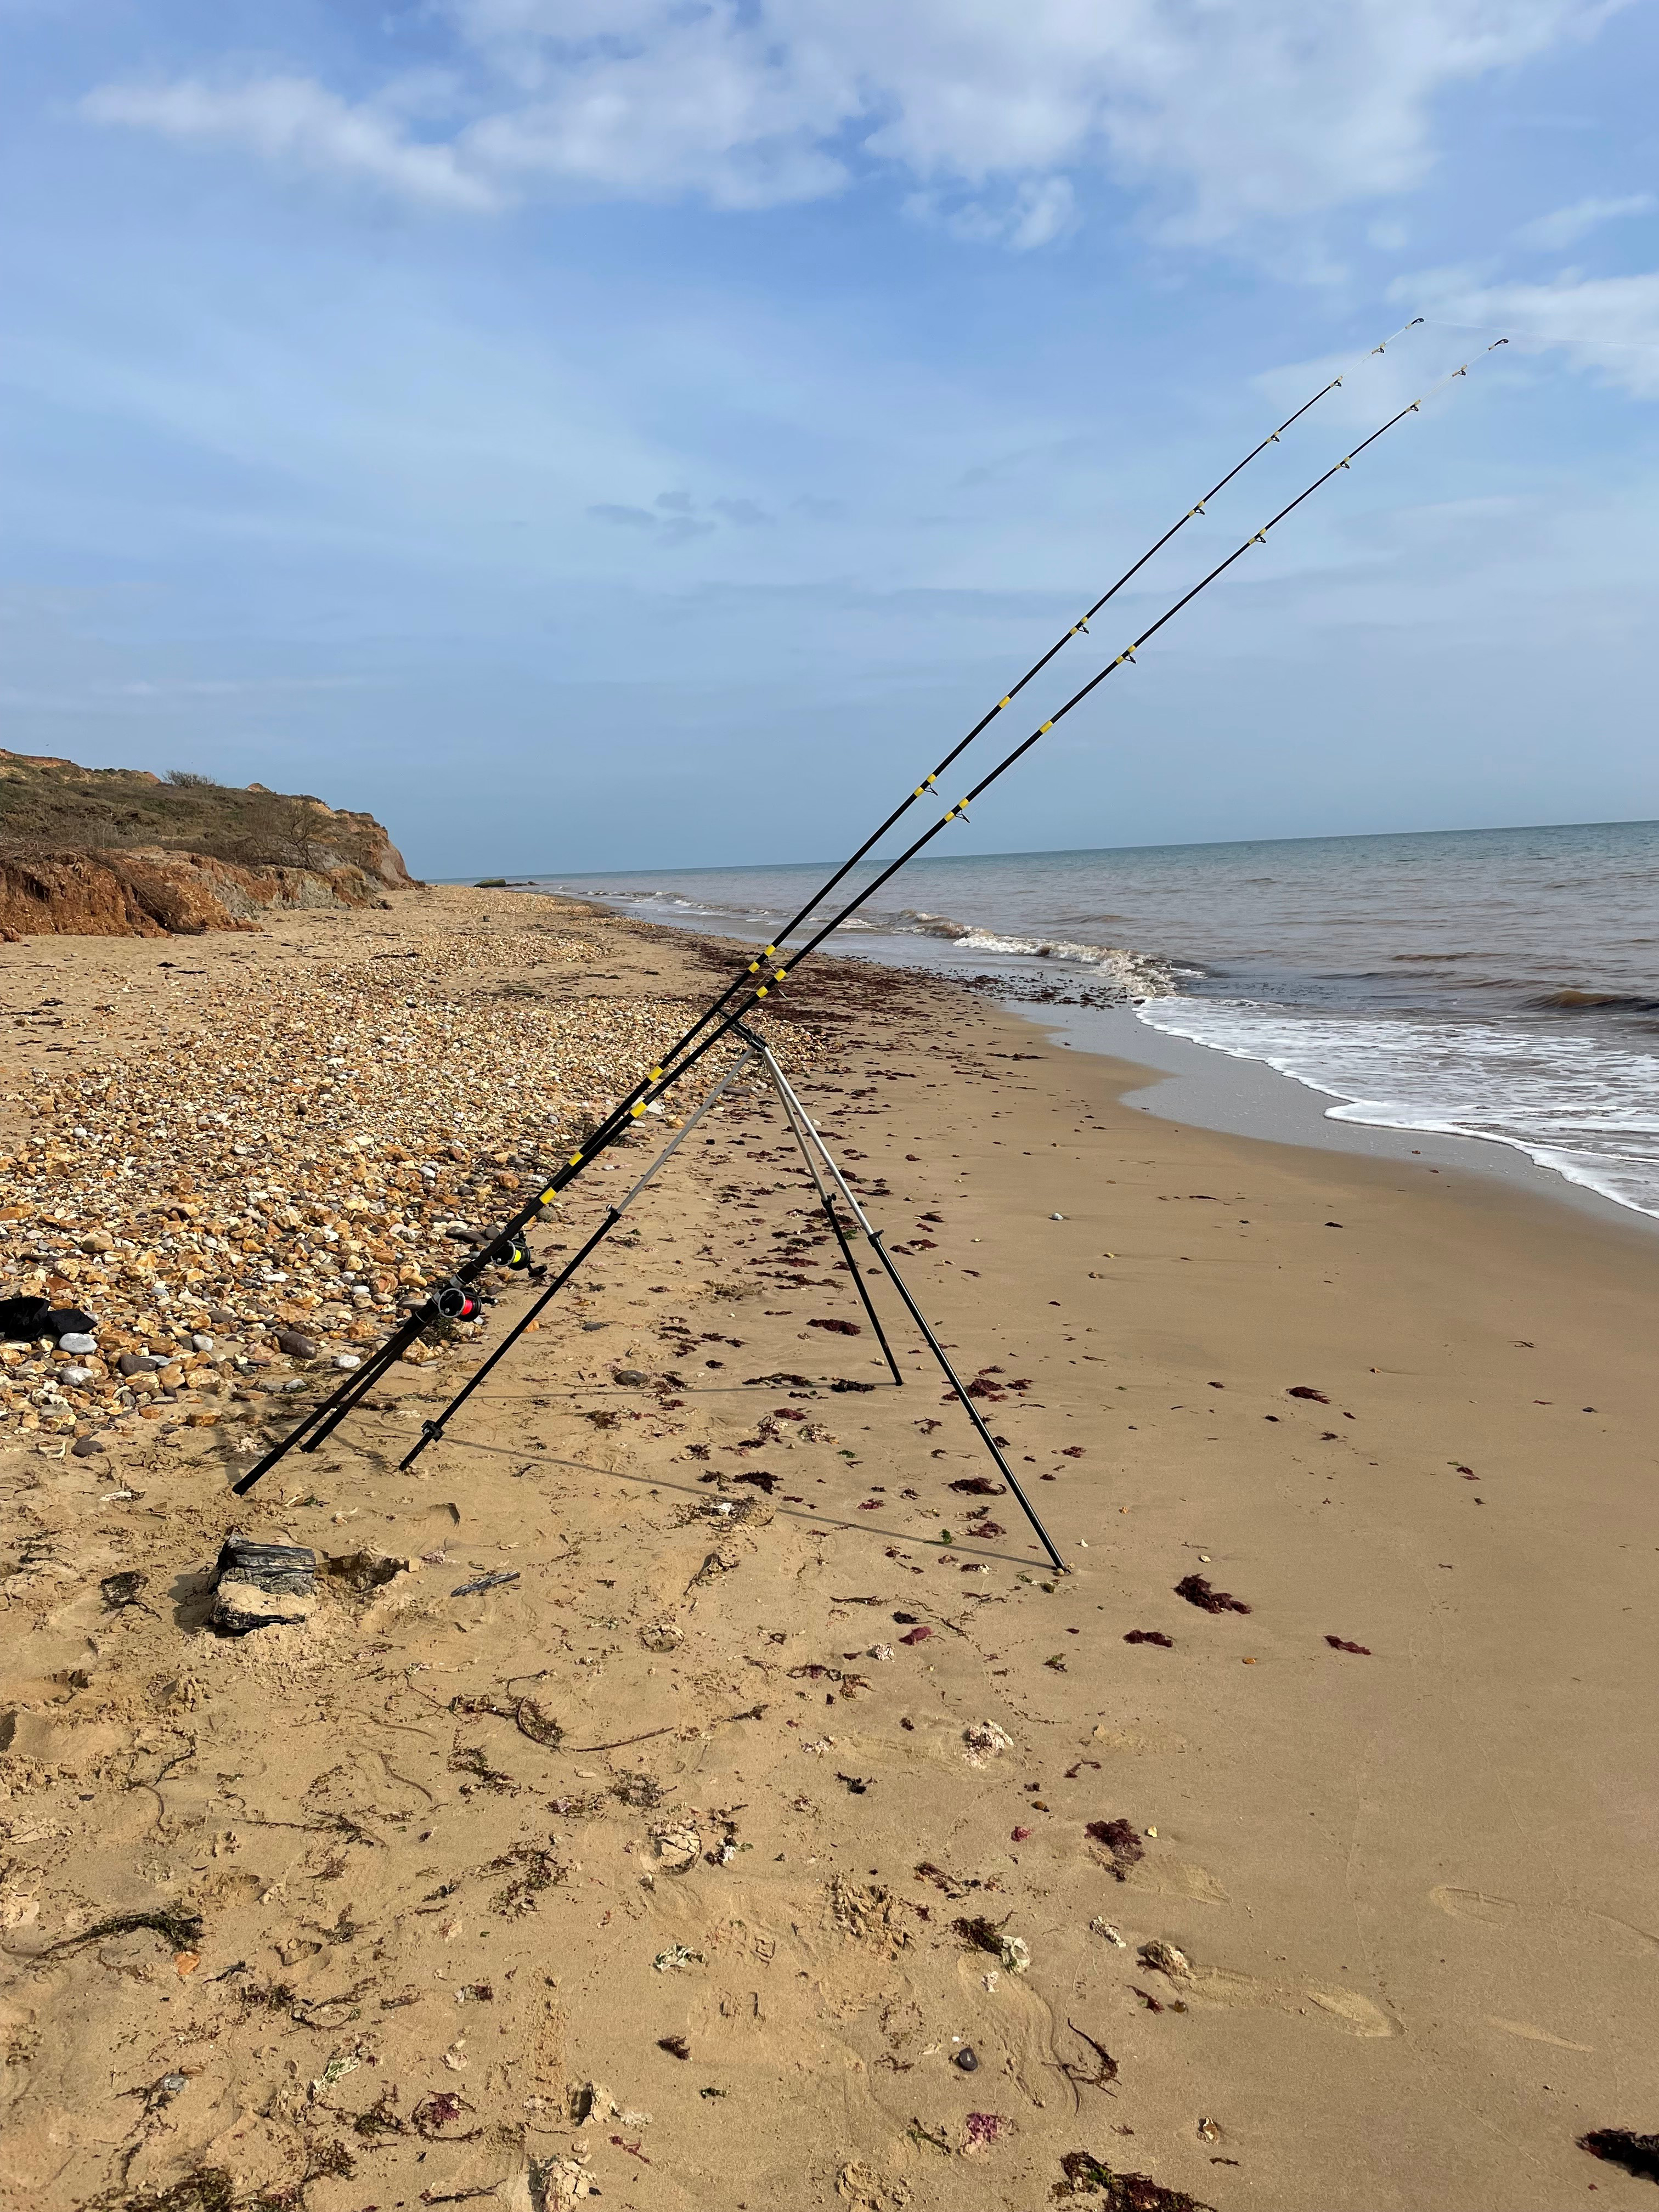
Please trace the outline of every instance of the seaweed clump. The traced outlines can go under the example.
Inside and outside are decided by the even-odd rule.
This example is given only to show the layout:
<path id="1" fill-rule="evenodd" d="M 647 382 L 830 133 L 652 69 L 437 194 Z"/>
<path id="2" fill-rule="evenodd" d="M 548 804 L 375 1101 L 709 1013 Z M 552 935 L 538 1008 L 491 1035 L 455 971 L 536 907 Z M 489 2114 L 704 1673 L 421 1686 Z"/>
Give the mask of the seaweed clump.
<path id="1" fill-rule="evenodd" d="M 1145 1857 L 1145 1847 L 1131 1823 L 1121 1818 L 1111 1820 L 1088 1822 L 1085 1834 L 1109 1854 L 1109 1869 L 1120 1882 L 1126 1881 L 1128 1872 Z"/>
<path id="2" fill-rule="evenodd" d="M 1659 2182 L 1659 2134 L 1639 2135 L 1624 2128 L 1595 2130 L 1577 2138 L 1578 2147 L 1603 2161 L 1621 2166 L 1633 2176 Z"/>
<path id="3" fill-rule="evenodd" d="M 1214 1589 L 1206 1578 L 1194 1573 L 1188 1576 L 1175 1586 L 1175 1594 L 1195 1607 L 1212 1613 L 1228 1612 L 1248 1615 L 1252 1610 L 1251 1607 L 1231 1594 Z"/>
<path id="4" fill-rule="evenodd" d="M 1085 2149 L 1066 2154 L 1060 2161 L 1064 2179 L 1054 2185 L 1051 2194 L 1057 2202 L 1070 2197 L 1097 2197 L 1103 2199 L 1105 2212 L 1214 2212 L 1185 2191 L 1166 2188 L 1145 2174 L 1115 2172 Z"/>

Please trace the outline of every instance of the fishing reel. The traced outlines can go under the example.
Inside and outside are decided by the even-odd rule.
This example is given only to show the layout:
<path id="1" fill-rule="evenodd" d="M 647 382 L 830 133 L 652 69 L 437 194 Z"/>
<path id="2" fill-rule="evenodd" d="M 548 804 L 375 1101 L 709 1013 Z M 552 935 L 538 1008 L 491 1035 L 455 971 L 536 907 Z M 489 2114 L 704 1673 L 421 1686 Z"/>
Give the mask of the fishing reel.
<path id="1" fill-rule="evenodd" d="M 502 1236 L 490 1249 L 487 1255 L 489 1262 L 511 1272 L 524 1272 L 529 1279 L 539 1281 L 545 1273 L 545 1264 L 537 1264 L 526 1243 L 517 1235 Z"/>
<path id="2" fill-rule="evenodd" d="M 432 1317 L 453 1322 L 477 1318 L 480 1310 L 480 1304 L 474 1291 L 453 1278 L 436 1287 L 427 1302 Z"/>

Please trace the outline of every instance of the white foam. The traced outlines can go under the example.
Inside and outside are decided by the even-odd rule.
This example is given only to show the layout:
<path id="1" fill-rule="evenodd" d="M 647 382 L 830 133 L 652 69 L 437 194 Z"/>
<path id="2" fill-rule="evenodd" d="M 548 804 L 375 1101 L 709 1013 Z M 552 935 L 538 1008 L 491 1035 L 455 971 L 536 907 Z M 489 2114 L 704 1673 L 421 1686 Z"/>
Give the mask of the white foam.
<path id="1" fill-rule="evenodd" d="M 1328 1109 L 1328 1120 L 1470 1137 L 1513 1146 L 1550 1171 L 1632 1209 L 1659 1218 L 1659 1055 L 1612 1045 L 1604 1038 L 1577 1037 L 1486 1022 L 1298 1014 L 1246 1000 L 1165 997 L 1137 1006 L 1141 1022 L 1241 1059 L 1255 1060 L 1340 1103 Z"/>

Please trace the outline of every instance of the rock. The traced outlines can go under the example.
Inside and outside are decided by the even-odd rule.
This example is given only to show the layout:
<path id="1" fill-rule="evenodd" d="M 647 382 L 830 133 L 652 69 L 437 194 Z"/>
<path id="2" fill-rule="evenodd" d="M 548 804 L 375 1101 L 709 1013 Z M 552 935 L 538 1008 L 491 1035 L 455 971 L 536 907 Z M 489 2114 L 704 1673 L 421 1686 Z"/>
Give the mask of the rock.
<path id="1" fill-rule="evenodd" d="M 312 1339 L 296 1331 L 285 1329 L 277 1332 L 275 1340 L 277 1349 L 290 1358 L 307 1361 L 316 1358 L 319 1347 Z"/>
<path id="2" fill-rule="evenodd" d="M 225 1539 L 213 1571 L 216 1587 L 228 1581 L 252 1585 L 268 1593 L 309 1597 L 315 1595 L 317 1563 L 315 1552 L 308 1547 L 258 1543 L 234 1530 Z"/>
<path id="3" fill-rule="evenodd" d="M 1173 1979 L 1189 1980 L 1194 1977 L 1191 1964 L 1187 1955 L 1177 1948 L 1158 1938 L 1141 1945 L 1138 1955 L 1143 1965 Z"/>
<path id="4" fill-rule="evenodd" d="M 226 1332 L 234 1331 L 240 1326 L 239 1317 L 229 1309 L 222 1305 L 214 1305 L 208 1308 L 208 1319 L 215 1328 Z"/>
<path id="5" fill-rule="evenodd" d="M 346 1370 L 354 1370 L 362 1364 L 361 1358 L 357 1355 L 347 1352 L 335 1355 L 332 1363 L 337 1368 Z"/>
<path id="6" fill-rule="evenodd" d="M 70 1447 L 71 1455 L 79 1458 L 84 1458 L 101 1455 L 106 1452 L 106 1447 L 99 1437 L 88 1435 L 76 1439 Z"/>
<path id="7" fill-rule="evenodd" d="M 125 1352 L 118 1356 L 117 1365 L 119 1372 L 124 1377 L 161 1370 L 167 1364 L 161 1359 L 145 1354 Z"/>
<path id="8" fill-rule="evenodd" d="M 254 1583 L 228 1577 L 218 1583 L 211 1620 L 212 1626 L 225 1634 L 240 1635 L 269 1626 L 304 1626 L 315 1609 L 315 1597 L 269 1591 Z"/>
<path id="9" fill-rule="evenodd" d="M 613 1379 L 618 1385 L 629 1387 L 647 1384 L 653 1379 L 647 1371 L 635 1368 L 629 1367 L 613 1370 Z"/>
<path id="10" fill-rule="evenodd" d="M 64 1384 L 75 1389 L 82 1389 L 95 1379 L 90 1368 L 76 1364 L 72 1364 L 62 1370 L 58 1379 Z"/>
<path id="11" fill-rule="evenodd" d="M 98 1351 L 98 1340 L 95 1335 L 87 1332 L 71 1331 L 58 1335 L 58 1341 L 59 1349 L 75 1355 L 90 1355 Z"/>
<path id="12" fill-rule="evenodd" d="M 215 1340 L 210 1334 L 196 1333 L 191 1337 L 192 1348 L 198 1352 L 209 1352 L 214 1348 Z"/>

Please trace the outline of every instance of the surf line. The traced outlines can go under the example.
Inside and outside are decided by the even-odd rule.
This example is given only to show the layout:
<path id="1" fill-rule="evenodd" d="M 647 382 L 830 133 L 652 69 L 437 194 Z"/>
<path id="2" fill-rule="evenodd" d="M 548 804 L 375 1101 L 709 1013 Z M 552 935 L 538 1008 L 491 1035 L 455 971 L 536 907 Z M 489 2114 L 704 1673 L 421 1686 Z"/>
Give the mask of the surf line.
<path id="1" fill-rule="evenodd" d="M 231 1486 L 235 1495 L 245 1495 L 295 1447 L 313 1452 L 430 1324 L 476 1316 L 479 1303 L 471 1285 L 488 1266 L 531 1270 L 531 1255 L 520 1233 L 585 1170 L 742 1022 L 761 1011 L 763 1001 L 868 899 L 956 820 L 1118 669 L 1134 663 L 1136 654 L 1172 620 L 1354 460 L 1509 339 L 1501 337 L 1407 403 L 1322 472 L 1171 604 L 854 896 L 787 956 L 775 942 L 718 996 L 705 1012 L 523 1207 L 416 1306 L 383 1345 Z M 830 880 L 833 887 L 936 781 L 938 771 L 918 786 L 876 835 Z M 1001 709 L 1004 702 L 946 757 L 947 766 Z M 1051 659 L 1057 646 L 1030 673 Z"/>

